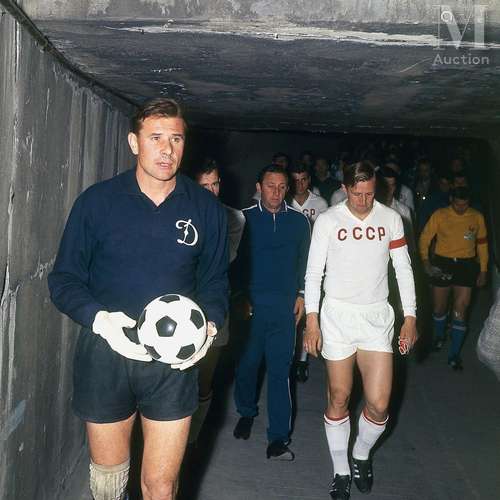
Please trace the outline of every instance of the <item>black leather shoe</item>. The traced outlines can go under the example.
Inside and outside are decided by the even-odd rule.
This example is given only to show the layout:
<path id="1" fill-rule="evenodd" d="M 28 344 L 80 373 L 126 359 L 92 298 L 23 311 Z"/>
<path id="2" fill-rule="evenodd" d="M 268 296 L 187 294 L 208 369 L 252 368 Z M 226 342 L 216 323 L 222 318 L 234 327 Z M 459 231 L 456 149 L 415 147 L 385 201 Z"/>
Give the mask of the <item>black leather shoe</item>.
<path id="1" fill-rule="evenodd" d="M 233 436 L 237 439 L 242 439 L 246 440 L 250 438 L 251 430 L 253 423 L 253 417 L 241 417 L 235 427 L 233 432 Z"/>
<path id="2" fill-rule="evenodd" d="M 333 500 L 349 500 L 350 496 L 351 479 L 350 475 L 342 475 L 336 474 L 333 479 L 330 489 L 330 495 Z"/>
<path id="3" fill-rule="evenodd" d="M 371 490 L 373 482 L 373 476 L 371 460 L 363 460 L 352 458 L 352 465 L 353 479 L 356 486 L 361 493 L 369 493 Z"/>
<path id="4" fill-rule="evenodd" d="M 267 458 L 269 459 L 287 461 L 293 461 L 295 457 L 293 452 L 289 448 L 285 442 L 280 440 L 277 440 L 270 443 L 267 448 Z"/>

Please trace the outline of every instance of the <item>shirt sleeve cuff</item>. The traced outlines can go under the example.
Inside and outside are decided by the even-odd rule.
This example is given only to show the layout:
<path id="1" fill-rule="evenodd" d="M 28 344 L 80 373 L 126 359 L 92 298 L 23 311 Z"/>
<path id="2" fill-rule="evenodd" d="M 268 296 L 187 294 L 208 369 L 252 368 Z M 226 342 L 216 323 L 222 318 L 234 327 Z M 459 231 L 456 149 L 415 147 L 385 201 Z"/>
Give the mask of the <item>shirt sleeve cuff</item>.
<path id="1" fill-rule="evenodd" d="M 403 308 L 403 311 L 404 317 L 411 316 L 416 318 L 416 309 L 414 308 Z"/>

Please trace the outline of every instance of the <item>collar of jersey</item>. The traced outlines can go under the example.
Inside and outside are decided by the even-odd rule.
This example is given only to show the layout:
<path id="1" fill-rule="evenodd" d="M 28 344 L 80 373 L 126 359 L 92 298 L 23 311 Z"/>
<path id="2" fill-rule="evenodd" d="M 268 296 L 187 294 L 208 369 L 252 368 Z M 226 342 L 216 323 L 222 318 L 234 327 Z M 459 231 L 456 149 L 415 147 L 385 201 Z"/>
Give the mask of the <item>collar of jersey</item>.
<path id="1" fill-rule="evenodd" d="M 122 179 L 122 183 L 124 187 L 125 192 L 129 194 L 140 195 L 144 195 L 140 189 L 135 174 L 137 169 L 133 168 L 124 173 Z M 176 181 L 176 185 L 174 189 L 168 197 L 184 194 L 189 195 L 186 187 L 186 183 L 184 178 L 182 174 L 177 174 Z"/>
<path id="2" fill-rule="evenodd" d="M 278 212 L 274 212 L 276 213 L 287 212 L 288 210 L 288 208 L 286 202 L 283 202 Z M 261 200 L 258 201 L 258 206 L 261 212 L 270 213 L 271 215 L 271 212 L 261 205 Z"/>
<path id="3" fill-rule="evenodd" d="M 359 223 L 366 224 L 372 216 L 376 208 L 379 203 L 375 200 L 374 201 L 372 209 L 368 215 L 365 219 L 360 219 L 353 214 L 347 206 L 347 199 L 339 203 L 342 203 L 344 207 L 345 212 L 352 218 L 359 222 Z"/>

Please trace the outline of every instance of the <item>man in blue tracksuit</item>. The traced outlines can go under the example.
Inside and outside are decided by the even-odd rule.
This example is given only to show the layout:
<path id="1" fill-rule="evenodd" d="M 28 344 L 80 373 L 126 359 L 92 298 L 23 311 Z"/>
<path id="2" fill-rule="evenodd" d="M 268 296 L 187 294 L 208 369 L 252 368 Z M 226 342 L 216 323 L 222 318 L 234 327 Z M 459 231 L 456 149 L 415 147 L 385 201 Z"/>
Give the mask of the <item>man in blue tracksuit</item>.
<path id="1" fill-rule="evenodd" d="M 288 175 L 281 166 L 271 165 L 261 170 L 256 189 L 261 193 L 261 202 L 245 210 L 246 226 L 240 249 L 241 288 L 249 302 L 251 318 L 250 334 L 236 372 L 235 401 L 240 418 L 233 432 L 236 438 L 249 439 L 253 419 L 257 414 L 257 381 L 259 366 L 264 356 L 266 364 L 268 384 L 268 413 L 269 417 L 267 457 L 284 460 L 294 460 L 294 455 L 288 447 L 291 425 L 291 400 L 289 386 L 289 374 L 294 350 L 296 325 L 304 311 L 303 288 L 310 238 L 310 228 L 308 220 L 303 214 L 288 206 L 284 201 L 288 188 Z"/>
<path id="2" fill-rule="evenodd" d="M 130 441 L 134 420 L 140 418 L 144 439 L 141 484 L 144 499 L 160 498 L 172 500 L 176 497 L 177 478 L 187 439 L 191 417 L 198 405 L 197 370 L 185 370 L 207 352 L 218 327 L 222 326 L 227 310 L 228 282 L 227 220 L 225 210 L 215 197 L 179 172 L 184 149 L 186 127 L 180 107 L 174 100 L 159 98 L 143 105 L 136 113 L 128 138 L 130 147 L 136 158 L 136 168 L 92 186 L 78 197 L 69 216 L 49 283 L 52 300 L 60 310 L 82 326 L 76 349 L 73 374 L 74 382 L 73 409 L 86 423 L 90 452 L 90 486 L 94 500 L 125 499 L 130 461 Z M 129 339 L 126 334 L 127 328 L 133 328 L 144 306 L 159 295 L 174 293 L 189 296 L 199 304 L 207 316 L 209 337 L 201 350 L 190 359 L 178 365 L 168 365 L 154 361 L 145 348 Z"/>

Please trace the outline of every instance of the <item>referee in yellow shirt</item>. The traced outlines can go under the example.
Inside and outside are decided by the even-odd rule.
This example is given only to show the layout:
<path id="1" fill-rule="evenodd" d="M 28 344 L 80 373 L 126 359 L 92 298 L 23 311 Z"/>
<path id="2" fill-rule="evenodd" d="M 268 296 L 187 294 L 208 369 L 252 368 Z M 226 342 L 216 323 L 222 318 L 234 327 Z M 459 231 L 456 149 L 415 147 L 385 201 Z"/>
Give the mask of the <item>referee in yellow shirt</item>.
<path id="1" fill-rule="evenodd" d="M 448 355 L 448 364 L 455 370 L 463 370 L 459 355 L 466 332 L 466 313 L 470 303 L 472 288 L 485 286 L 488 261 L 487 233 L 483 214 L 469 206 L 470 196 L 468 188 L 454 188 L 450 195 L 450 206 L 435 211 L 423 229 L 420 239 L 420 253 L 426 273 L 430 276 L 433 300 L 434 347 L 437 351 L 443 346 L 448 316 L 448 300 L 451 289 L 453 293 L 451 343 Z M 434 255 L 429 255 L 431 241 L 436 238 Z"/>

